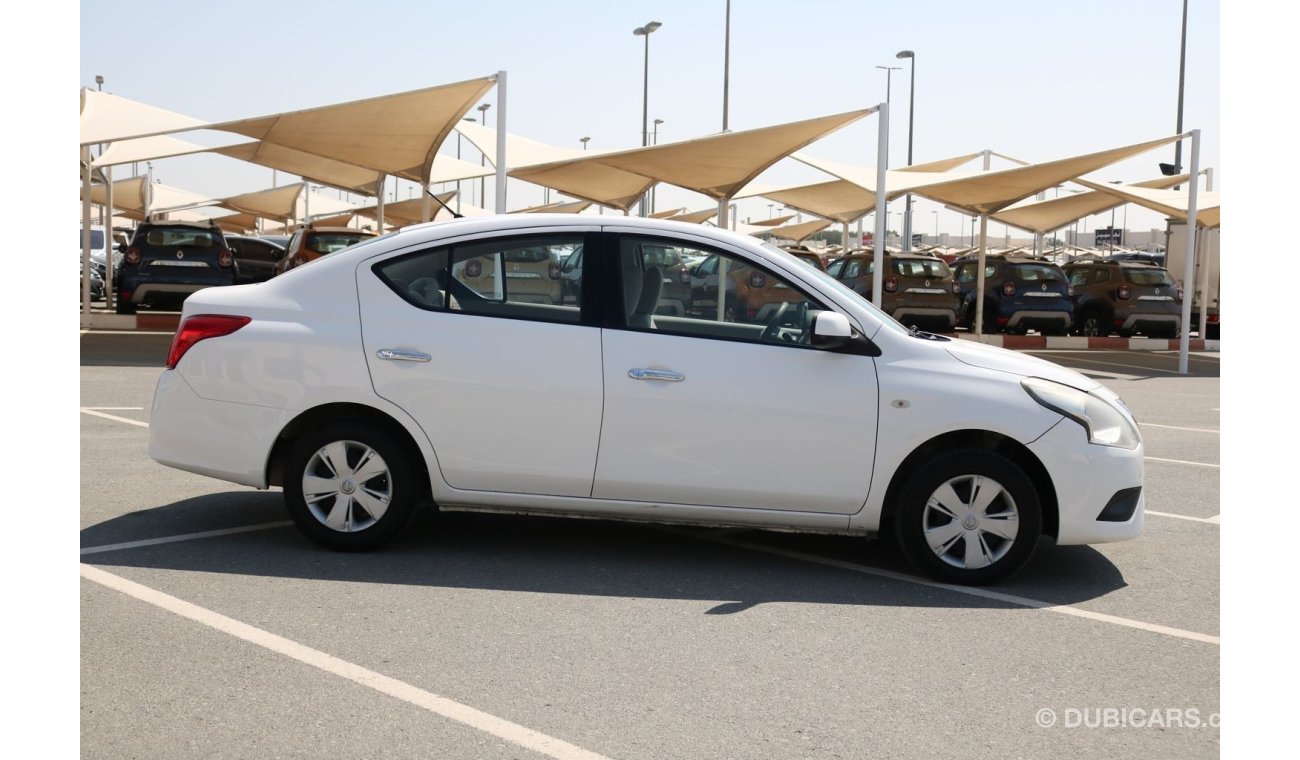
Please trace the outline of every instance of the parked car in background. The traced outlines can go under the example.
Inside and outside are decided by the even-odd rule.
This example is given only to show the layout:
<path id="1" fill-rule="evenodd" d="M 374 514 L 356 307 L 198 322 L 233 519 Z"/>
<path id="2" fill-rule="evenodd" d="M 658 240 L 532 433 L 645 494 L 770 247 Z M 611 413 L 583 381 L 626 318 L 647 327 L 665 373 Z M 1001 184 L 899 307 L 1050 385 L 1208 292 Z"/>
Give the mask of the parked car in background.
<path id="1" fill-rule="evenodd" d="M 943 260 L 929 255 L 896 252 L 884 254 L 883 293 L 882 304 L 883 310 L 902 324 L 940 332 L 952 331 L 956 327 L 959 301 L 952 271 Z M 834 261 L 827 269 L 828 273 L 868 300 L 873 300 L 874 252 L 860 250 Z"/>
<path id="2" fill-rule="evenodd" d="M 237 283 L 242 284 L 262 282 L 275 276 L 278 263 L 285 257 L 285 250 L 283 246 L 264 238 L 235 235 L 226 235 L 227 243 L 236 260 L 238 276 Z"/>
<path id="3" fill-rule="evenodd" d="M 501 297 L 513 301 L 538 304 L 561 305 L 564 300 L 561 278 L 563 254 L 569 249 L 563 246 L 540 245 L 532 247 L 513 246 L 501 251 L 484 250 L 480 255 L 464 260 L 452 272 L 458 280 L 483 297 Z M 498 278 L 498 273 L 504 271 L 504 278 Z M 578 254 L 575 247 L 570 257 Z"/>
<path id="4" fill-rule="evenodd" d="M 987 255 L 985 267 L 985 299 L 983 333 L 1003 332 L 1023 334 L 1032 328 L 1046 335 L 1065 336 L 1073 324 L 1074 311 L 1068 279 L 1060 266 L 1042 259 Z M 955 262 L 956 282 L 961 302 L 958 324 L 973 329 L 976 312 L 976 297 L 978 262 L 977 257 L 966 257 Z"/>
<path id="5" fill-rule="evenodd" d="M 798 247 L 783 247 L 782 249 L 793 256 L 800 261 L 809 265 L 820 271 L 825 271 L 826 267 L 820 255 L 806 248 Z"/>
<path id="6" fill-rule="evenodd" d="M 1068 264 L 1063 267 L 1072 288 L 1074 306 L 1074 330 L 1084 336 L 1107 336 L 1113 331 L 1125 338 L 1138 333 L 1157 338 L 1173 338 L 1179 335 L 1183 292 L 1166 269 L 1147 263 L 1129 260 L 1112 259 Z"/>
<path id="7" fill-rule="evenodd" d="M 276 266 L 276 273 L 279 274 L 350 246 L 376 236 L 374 232 L 344 227 L 318 227 L 308 224 L 293 234 L 285 246 L 285 254 Z"/>
<path id="8" fill-rule="evenodd" d="M 122 259 L 122 253 L 116 249 L 115 241 L 106 235 L 104 227 L 97 225 L 92 225 L 90 229 L 91 234 L 90 257 L 92 268 L 97 271 L 101 281 L 106 277 L 108 264 L 111 259 L 115 268 L 114 272 L 115 276 Z M 82 250 L 81 229 L 79 226 L 79 235 L 77 247 L 79 261 L 81 258 Z"/>
<path id="9" fill-rule="evenodd" d="M 213 223 L 156 222 L 146 221 L 138 226 L 125 251 L 119 276 L 114 283 L 117 297 L 115 307 L 118 314 L 134 314 L 139 306 L 178 308 L 187 296 L 202 288 L 235 284 L 237 277 L 234 255 L 227 245 L 222 231 Z"/>
<path id="10" fill-rule="evenodd" d="M 869 535 L 888 532 L 918 568 L 947 582 L 993 583 L 1025 565 L 1045 533 L 1063 545 L 1131 539 L 1143 528 L 1143 445 L 1133 417 L 1115 393 L 1079 373 L 1028 355 L 906 329 L 838 282 L 771 246 L 729 231 L 633 217 L 598 224 L 559 214 L 470 218 L 412 227 L 340 252 L 256 287 L 207 289 L 189 298 L 151 404 L 149 456 L 165 465 L 257 488 L 282 486 L 288 514 L 307 538 L 336 550 L 372 550 L 395 538 L 421 503 L 443 510 L 499 511 Z M 647 244 L 706 251 L 728 271 L 779 282 L 785 299 L 765 323 L 736 323 L 713 314 L 673 316 L 655 314 L 664 289 L 658 266 L 646 261 Z M 583 268 L 579 304 L 530 303 L 504 278 L 499 289 L 470 287 L 470 264 L 502 270 L 514 252 L 573 248 L 606 253 Z"/>

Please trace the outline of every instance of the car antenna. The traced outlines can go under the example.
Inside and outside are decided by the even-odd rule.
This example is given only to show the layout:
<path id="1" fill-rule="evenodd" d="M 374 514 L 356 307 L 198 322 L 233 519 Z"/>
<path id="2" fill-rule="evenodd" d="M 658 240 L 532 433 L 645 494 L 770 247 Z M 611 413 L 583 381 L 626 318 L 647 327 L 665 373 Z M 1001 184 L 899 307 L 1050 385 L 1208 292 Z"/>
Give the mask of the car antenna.
<path id="1" fill-rule="evenodd" d="M 441 206 L 451 214 L 453 218 L 463 218 L 463 215 L 454 211 L 434 193 L 433 193 L 426 187 L 426 193 L 431 197 Z"/>

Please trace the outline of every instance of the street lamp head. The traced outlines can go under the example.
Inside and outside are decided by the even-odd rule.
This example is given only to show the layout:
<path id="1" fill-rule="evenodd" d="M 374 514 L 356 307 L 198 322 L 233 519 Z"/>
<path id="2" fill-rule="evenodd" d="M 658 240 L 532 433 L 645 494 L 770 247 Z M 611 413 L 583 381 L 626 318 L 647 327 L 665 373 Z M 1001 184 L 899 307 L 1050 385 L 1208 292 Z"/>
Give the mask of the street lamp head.
<path id="1" fill-rule="evenodd" d="M 97 85 L 102 88 L 102 86 L 105 80 L 102 75 L 96 75 L 94 79 Z"/>
<path id="2" fill-rule="evenodd" d="M 483 103 L 477 107 L 477 110 L 481 112 L 485 112 L 491 107 L 491 103 Z"/>
<path id="3" fill-rule="evenodd" d="M 896 54 L 896 58 L 901 59 L 907 59 L 914 58 L 914 52 L 910 50 L 903 50 Z"/>
<path id="4" fill-rule="evenodd" d="M 874 67 L 876 68 L 889 71 L 897 70 L 901 70 L 901 67 L 891 67 L 878 65 Z"/>
<path id="5" fill-rule="evenodd" d="M 654 125 L 659 125 L 665 123 L 664 120 L 660 119 L 655 119 L 653 122 Z"/>

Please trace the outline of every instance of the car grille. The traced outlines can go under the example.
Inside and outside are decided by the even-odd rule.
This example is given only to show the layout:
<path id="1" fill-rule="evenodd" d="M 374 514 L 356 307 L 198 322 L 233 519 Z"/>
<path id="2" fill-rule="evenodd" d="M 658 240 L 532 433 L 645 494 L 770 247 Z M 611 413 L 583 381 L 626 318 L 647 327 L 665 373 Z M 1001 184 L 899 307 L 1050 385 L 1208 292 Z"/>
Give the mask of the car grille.
<path id="1" fill-rule="evenodd" d="M 1030 291 L 1022 294 L 1024 297 L 1039 298 L 1049 298 L 1054 299 L 1062 297 L 1060 293 L 1052 292 L 1038 292 Z"/>

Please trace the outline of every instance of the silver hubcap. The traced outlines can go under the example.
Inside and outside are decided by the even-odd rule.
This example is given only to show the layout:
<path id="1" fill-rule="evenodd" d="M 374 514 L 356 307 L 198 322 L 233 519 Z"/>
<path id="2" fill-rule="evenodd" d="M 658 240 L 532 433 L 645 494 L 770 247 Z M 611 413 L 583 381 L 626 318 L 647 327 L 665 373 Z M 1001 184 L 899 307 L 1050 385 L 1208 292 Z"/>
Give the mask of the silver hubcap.
<path id="1" fill-rule="evenodd" d="M 384 516 L 392 497 L 392 482 L 386 462 L 375 450 L 365 444 L 354 441 L 336 441 L 321 448 L 309 459 L 302 480 L 302 490 L 308 510 L 323 525 L 340 532 L 356 532 L 371 527 Z"/>
<path id="2" fill-rule="evenodd" d="M 1019 530 L 1018 512 L 1013 498 L 999 482 L 985 476 L 963 475 L 948 480 L 937 488 L 927 501 L 922 523 L 926 541 L 936 556 L 951 566 L 962 569 L 976 569 L 989 566 L 1001 559 L 1010 551 Z"/>

